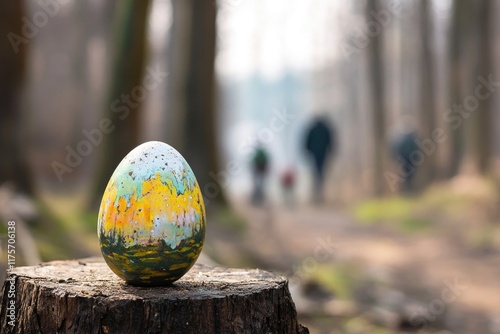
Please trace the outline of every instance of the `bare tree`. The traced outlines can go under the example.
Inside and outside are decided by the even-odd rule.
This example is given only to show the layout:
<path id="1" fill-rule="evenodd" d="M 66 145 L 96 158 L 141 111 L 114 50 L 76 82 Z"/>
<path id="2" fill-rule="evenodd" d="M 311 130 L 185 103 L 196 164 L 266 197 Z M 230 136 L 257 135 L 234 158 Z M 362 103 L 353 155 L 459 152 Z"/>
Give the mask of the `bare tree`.
<path id="1" fill-rule="evenodd" d="M 170 62 L 169 96 L 174 98 L 167 106 L 167 113 L 176 115 L 170 118 L 173 123 L 168 128 L 175 127 L 179 138 L 172 138 L 177 144 L 179 150 L 185 157 L 193 169 L 205 196 L 217 202 L 223 202 L 223 197 L 215 176 L 218 170 L 218 155 L 216 143 L 215 77 L 214 72 L 216 37 L 216 7 L 212 1 L 178 0 L 172 0 L 173 14 L 173 30 L 171 35 L 169 56 L 177 63 Z"/>
<path id="2" fill-rule="evenodd" d="M 480 76 L 487 79 L 493 71 L 491 41 L 492 9 L 491 2 L 484 0 L 477 2 L 455 1 L 452 22 L 452 36 L 450 58 L 450 83 L 453 108 L 457 110 L 453 115 L 453 120 L 450 124 L 452 128 L 452 156 L 450 170 L 450 177 L 460 172 L 476 172 L 484 174 L 489 171 L 492 149 L 492 99 L 488 97 L 474 102 L 465 98 L 472 92 L 477 95 L 476 88 Z"/>
<path id="3" fill-rule="evenodd" d="M 31 193 L 33 189 L 32 180 L 23 149 L 25 142 L 23 142 L 22 121 L 23 123 L 21 101 L 20 97 L 25 76 L 26 68 L 27 45 L 26 40 L 22 33 L 22 29 L 24 10 L 23 1 L 1 1 L 0 6 L 0 111 L 0 184 L 6 181 L 13 181 L 18 189 L 26 193 Z"/>
<path id="4" fill-rule="evenodd" d="M 383 71 L 382 52 L 383 41 L 382 40 L 382 31 L 371 38 L 368 54 L 371 79 L 371 87 L 373 112 L 372 115 L 374 155 L 374 189 L 376 195 L 383 195 L 386 191 L 384 173 L 387 169 L 386 126 Z M 367 20 L 371 20 L 371 13 L 380 11 L 380 0 L 369 0 L 367 3 Z"/>
<path id="5" fill-rule="evenodd" d="M 420 100 L 420 135 L 425 139 L 431 139 L 435 128 L 436 128 L 435 87 L 434 67 L 432 53 L 432 31 L 433 24 L 431 8 L 431 1 L 427 0 L 422 0 L 419 2 L 420 18 L 420 35 L 421 51 Z M 426 156 L 424 164 L 421 168 L 424 184 L 427 184 L 433 181 L 436 175 L 436 157 L 433 153 Z"/>
<path id="6" fill-rule="evenodd" d="M 481 102 L 476 121 L 475 128 L 475 138 L 477 150 L 477 163 L 479 172 L 486 175 L 490 170 L 491 164 L 491 160 L 493 152 L 492 146 L 493 140 L 493 117 L 492 112 L 493 98 L 488 98 Z M 493 52 L 491 45 L 492 45 L 491 31 L 493 22 L 492 15 L 493 6 L 491 0 L 482 0 L 479 4 L 479 14 L 478 21 L 479 25 L 478 34 L 478 48 L 479 52 L 478 67 L 478 74 L 486 78 L 493 73 L 493 62 L 492 58 Z"/>
<path id="7" fill-rule="evenodd" d="M 139 132 L 139 115 L 143 98 L 134 98 L 134 89 L 143 85 L 143 76 L 146 52 L 147 37 L 146 33 L 148 12 L 150 1 L 123 0 L 116 3 L 116 25 L 114 36 L 115 41 L 108 95 L 105 106 L 105 116 L 111 120 L 110 128 L 114 127 L 112 133 L 104 137 L 103 146 L 102 166 L 98 173 L 97 195 L 100 197 L 113 171 L 126 154 L 138 144 Z"/>
<path id="8" fill-rule="evenodd" d="M 467 19 L 465 14 L 467 10 L 466 6 L 466 2 L 454 0 L 452 6 L 453 6 L 450 30 L 449 57 L 449 82 L 450 88 L 449 95 L 450 107 L 460 102 L 461 97 L 464 77 L 462 70 L 462 63 L 463 61 L 461 51 L 463 47 L 463 39 L 462 26 Z M 456 126 L 453 122 L 449 122 L 450 125 L 449 130 L 451 139 L 450 142 L 450 155 L 449 164 L 447 170 L 447 177 L 453 177 L 458 173 L 464 154 L 464 135 L 465 131 L 463 126 Z"/>
<path id="9" fill-rule="evenodd" d="M 172 0 L 172 22 L 170 30 L 167 51 L 167 62 L 168 70 L 166 99 L 165 132 L 165 137 L 168 143 L 181 151 L 185 146 L 184 124 L 186 117 L 186 107 L 185 90 L 187 78 L 187 73 L 189 65 L 189 57 L 191 29 L 191 5 L 190 1 L 180 1 Z"/>

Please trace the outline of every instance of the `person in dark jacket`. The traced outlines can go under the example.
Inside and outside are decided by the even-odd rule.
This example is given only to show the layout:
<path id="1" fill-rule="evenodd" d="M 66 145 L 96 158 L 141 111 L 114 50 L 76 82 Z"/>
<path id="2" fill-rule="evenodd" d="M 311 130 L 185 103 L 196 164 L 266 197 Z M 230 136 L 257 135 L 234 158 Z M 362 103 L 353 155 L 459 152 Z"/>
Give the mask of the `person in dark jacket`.
<path id="1" fill-rule="evenodd" d="M 269 159 L 268 154 L 264 148 L 260 143 L 256 148 L 253 155 L 252 160 L 253 177 L 254 181 L 254 186 L 251 203 L 257 206 L 264 204 L 265 200 L 265 193 L 264 189 L 265 179 L 268 172 Z"/>
<path id="2" fill-rule="evenodd" d="M 410 194 L 415 191 L 414 178 L 416 171 L 416 166 L 411 163 L 411 155 L 415 152 L 419 150 L 417 143 L 417 136 L 414 130 L 410 129 L 405 129 L 403 132 L 396 136 L 394 140 L 392 149 L 394 157 L 397 161 L 400 166 L 401 170 L 406 171 L 404 181 L 401 189 L 403 193 Z"/>
<path id="3" fill-rule="evenodd" d="M 323 194 L 326 165 L 330 156 L 334 154 L 336 149 L 335 134 L 333 129 L 325 117 L 317 117 L 307 132 L 306 137 L 305 149 L 311 158 L 314 166 L 313 170 L 314 174 L 314 197 L 315 201 L 319 202 L 323 201 Z"/>

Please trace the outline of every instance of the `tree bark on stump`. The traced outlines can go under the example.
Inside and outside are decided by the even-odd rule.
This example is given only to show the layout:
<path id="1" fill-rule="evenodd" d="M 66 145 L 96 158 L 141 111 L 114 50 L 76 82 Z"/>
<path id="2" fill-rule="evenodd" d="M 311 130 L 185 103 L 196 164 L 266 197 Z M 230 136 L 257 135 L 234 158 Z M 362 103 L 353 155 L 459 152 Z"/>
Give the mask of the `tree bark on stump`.
<path id="1" fill-rule="evenodd" d="M 84 259 L 84 260 L 48 262 L 37 266 L 15 268 L 10 272 L 2 290 L 2 300 L 0 312 L 1 333 L 159 333 L 284 333 L 308 333 L 307 329 L 298 324 L 295 306 L 290 295 L 286 278 L 266 271 L 241 269 L 229 269 L 196 265 L 180 280 L 167 287 L 140 287 L 128 285 L 114 274 L 101 259 Z M 9 325 L 9 305 L 15 299 L 15 327 Z M 9 299 L 10 279 L 15 281 L 15 297 Z"/>

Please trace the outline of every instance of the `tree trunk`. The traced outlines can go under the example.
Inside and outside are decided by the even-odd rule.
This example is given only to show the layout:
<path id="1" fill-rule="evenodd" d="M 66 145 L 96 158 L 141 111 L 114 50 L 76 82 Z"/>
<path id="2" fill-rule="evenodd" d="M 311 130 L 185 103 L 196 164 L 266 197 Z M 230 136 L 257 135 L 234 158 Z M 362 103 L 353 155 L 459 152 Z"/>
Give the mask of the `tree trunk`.
<path id="1" fill-rule="evenodd" d="M 102 166 L 98 171 L 96 197 L 100 199 L 108 181 L 120 161 L 138 144 L 139 132 L 139 115 L 142 102 L 147 95 L 147 88 L 143 84 L 143 78 L 146 50 L 146 35 L 149 0 L 140 1 L 128 0 L 118 1 L 116 11 L 117 17 L 115 36 L 115 43 L 109 90 L 105 106 L 104 117 L 109 118 L 112 125 L 108 128 L 113 128 L 112 132 L 103 136 Z"/>
<path id="2" fill-rule="evenodd" d="M 287 281 L 284 277 L 258 270 L 212 268 L 202 265 L 196 265 L 182 278 L 171 286 L 161 287 L 139 287 L 128 285 L 122 281 L 99 259 L 86 259 L 78 261 L 55 261 L 32 267 L 20 267 L 12 271 L 3 288 L 0 315 L 0 332 L 5 333 L 152 333 L 284 333 L 308 333 L 307 329 L 298 324 L 295 307 L 289 292 Z M 14 300 L 15 326 L 9 325 L 9 306 Z M 9 291 L 15 287 L 15 297 L 9 297 Z"/>
<path id="3" fill-rule="evenodd" d="M 433 59 L 431 49 L 432 41 L 432 12 L 430 0 L 421 0 L 419 4 L 420 10 L 420 30 L 421 52 L 421 84 L 420 89 L 421 93 L 420 98 L 420 129 L 419 133 L 423 140 L 433 139 L 432 134 L 436 127 L 435 94 L 434 96 L 435 87 Z M 421 173 L 424 186 L 434 181 L 436 174 L 436 152 L 430 154 L 426 154 L 425 161 L 421 168 Z"/>
<path id="4" fill-rule="evenodd" d="M 217 172 L 217 157 L 215 137 L 215 79 L 214 74 L 216 30 L 216 6 L 210 1 L 202 1 L 192 0 L 191 41 L 189 60 L 188 80 L 185 93 L 187 115 L 184 127 L 186 138 L 186 158 L 192 161 L 193 169 L 198 171 L 197 176 L 203 191 L 207 192 L 206 186 L 211 180 L 209 176 L 209 172 Z"/>
<path id="5" fill-rule="evenodd" d="M 26 139 L 23 143 L 22 109 L 20 97 L 26 70 L 26 53 L 28 41 L 23 35 L 21 30 L 23 23 L 21 19 L 24 15 L 24 6 L 23 1 L 0 1 L 0 8 L 0 57 L 0 180 L 0 184 L 6 181 L 13 181 L 18 189 L 27 194 L 32 193 L 33 187 L 32 180 L 24 152 Z"/>
<path id="6" fill-rule="evenodd" d="M 468 95 L 474 92 L 474 86 L 469 84 L 472 77 L 476 80 L 477 72 L 472 76 L 468 70 L 471 65 L 471 56 L 477 44 L 473 43 L 476 37 L 473 25 L 474 21 L 471 13 L 475 14 L 475 5 L 471 2 L 454 0 L 453 5 L 450 34 L 449 62 L 450 66 L 449 75 L 450 95 L 449 108 L 454 110 L 463 105 L 464 98 Z M 462 118 L 459 113 L 453 112 L 448 120 L 451 141 L 450 156 L 447 176 L 452 177 L 456 175 L 460 172 L 470 159 L 464 159 L 474 154 L 474 146 L 470 144 L 471 133 L 470 118 Z"/>
<path id="7" fill-rule="evenodd" d="M 385 184 L 385 180 L 384 173 L 387 169 L 387 150 L 386 133 L 385 100 L 384 90 L 383 65 L 381 54 L 383 46 L 382 33 L 383 35 L 383 27 L 380 27 L 380 32 L 371 38 L 369 48 L 369 61 L 371 80 L 372 101 L 373 109 L 372 116 L 374 151 L 374 190 L 376 195 L 382 195 L 386 193 L 387 188 Z M 367 7 L 367 22 L 372 19 L 371 13 L 376 12 L 377 13 L 381 10 L 379 0 L 369 0 Z"/>
<path id="8" fill-rule="evenodd" d="M 450 30 L 449 57 L 449 62 L 450 66 L 449 73 L 450 97 L 450 108 L 456 103 L 458 103 L 461 96 L 461 90 L 460 59 L 460 40 L 461 36 L 460 32 L 461 12 L 461 5 L 459 1 L 455 0 L 452 6 L 453 6 Z M 450 157 L 447 175 L 449 177 L 453 177 L 458 173 L 460 164 L 463 157 L 463 134 L 464 132 L 463 127 L 453 128 L 451 124 L 450 125 L 449 132 L 451 133 L 450 148 Z"/>
<path id="9" fill-rule="evenodd" d="M 476 142 L 477 152 L 477 163 L 478 171 L 482 174 L 487 174 L 490 170 L 493 151 L 493 116 L 492 112 L 493 98 L 489 97 L 482 101 L 477 112 L 474 137 Z M 490 0 L 482 0 L 479 4 L 479 15 L 478 48 L 479 52 L 478 59 L 479 74 L 488 81 L 488 76 L 494 72 L 493 67 L 493 62 L 492 58 L 493 54 L 492 45 L 493 41 L 491 37 L 492 15 L 493 6 Z"/>
<path id="10" fill-rule="evenodd" d="M 184 151 L 185 145 L 185 140 L 184 127 L 186 116 L 186 106 L 185 89 L 187 81 L 187 76 L 190 59 L 189 58 L 191 27 L 191 5 L 190 1 L 182 0 L 172 0 L 172 22 L 168 38 L 167 57 L 167 62 L 168 70 L 166 99 L 165 102 L 166 107 L 165 124 L 165 136 L 167 143 L 171 145 L 179 151 Z"/>
<path id="11" fill-rule="evenodd" d="M 173 0 L 173 29 L 171 35 L 169 55 L 172 59 L 169 70 L 172 74 L 169 83 L 170 96 L 174 99 L 168 103 L 167 111 L 173 124 L 169 124 L 169 128 L 176 128 L 175 133 L 181 138 L 173 139 L 173 143 L 178 143 L 177 149 L 182 153 L 194 171 L 206 201 L 224 204 L 225 200 L 222 191 L 224 185 L 219 183 L 213 176 L 220 170 L 218 166 L 218 152 L 216 142 L 215 70 L 214 68 L 216 40 L 216 7 L 212 1 Z"/>

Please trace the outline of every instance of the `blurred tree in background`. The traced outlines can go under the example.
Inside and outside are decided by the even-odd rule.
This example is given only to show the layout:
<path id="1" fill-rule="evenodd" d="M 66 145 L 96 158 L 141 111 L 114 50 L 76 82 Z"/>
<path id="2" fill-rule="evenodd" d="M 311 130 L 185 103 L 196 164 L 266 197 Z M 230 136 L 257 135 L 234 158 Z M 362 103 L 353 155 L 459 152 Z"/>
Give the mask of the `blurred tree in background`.
<path id="1" fill-rule="evenodd" d="M 467 2 L 454 1 L 452 10 L 449 58 L 450 69 L 449 73 L 450 91 L 450 101 L 459 101 L 462 94 L 464 83 L 463 84 L 464 76 L 461 69 L 463 65 L 463 57 L 461 56 L 465 51 L 465 41 L 463 37 L 466 36 L 466 32 L 470 30 L 470 21 L 468 11 L 471 3 Z M 455 129 L 450 125 L 449 131 L 452 137 L 451 144 L 451 158 L 449 161 L 447 177 L 454 177 L 459 171 L 460 165 L 463 155 L 463 136 L 464 130 L 462 126 Z"/>
<path id="2" fill-rule="evenodd" d="M 23 110 L 24 106 L 22 102 L 24 84 L 26 79 L 27 57 L 28 46 L 25 39 L 19 38 L 22 34 L 22 18 L 25 13 L 25 7 L 23 1 L 5 1 L 0 4 L 0 47 L 0 166 L 0 184 L 6 181 L 12 181 L 19 190 L 29 194 L 33 193 L 33 183 L 25 153 L 26 149 L 24 125 L 25 120 Z"/>
<path id="3" fill-rule="evenodd" d="M 450 122 L 451 152 L 447 176 L 454 176 L 464 170 L 472 170 L 484 175 L 490 174 L 494 155 L 493 147 L 494 139 L 493 135 L 494 121 L 492 111 L 494 104 L 494 99 L 489 95 L 491 87 L 484 87 L 480 94 L 488 94 L 487 98 L 481 99 L 472 113 L 469 109 L 474 107 L 474 101 L 467 101 L 478 85 L 485 81 L 478 81 L 479 76 L 487 81 L 494 78 L 495 71 L 492 60 L 493 55 L 492 24 L 491 16 L 493 12 L 492 3 L 488 0 L 483 0 L 478 2 L 454 1 L 452 5 L 452 12 L 449 49 L 450 79 L 450 107 L 457 108 L 465 108 L 461 115 L 466 115 L 462 120 L 455 122 Z M 465 105 L 472 102 L 472 105 Z"/>
<path id="4" fill-rule="evenodd" d="M 374 177 L 374 190 L 376 195 L 382 195 L 387 192 L 386 189 L 385 179 L 381 177 L 387 169 L 387 158 L 388 160 L 387 147 L 386 112 L 385 95 L 386 91 L 384 88 L 385 85 L 383 77 L 384 72 L 383 53 L 383 34 L 374 30 L 369 47 L 369 58 L 370 67 L 372 98 L 371 102 L 373 106 L 372 110 L 373 140 L 374 149 L 373 153 Z M 366 17 L 367 21 L 372 20 L 373 13 L 378 13 L 382 8 L 380 0 L 369 0 L 366 9 Z M 373 29 L 373 27 L 366 27 L 369 29 Z"/>
<path id="5" fill-rule="evenodd" d="M 166 131 L 172 131 L 169 135 L 170 141 L 187 159 L 196 175 L 202 191 L 214 201 L 223 201 L 223 196 L 220 188 L 210 177 L 210 172 L 216 173 L 219 169 L 219 156 L 216 144 L 216 133 L 215 68 L 216 34 L 216 16 L 217 6 L 208 1 L 182 0 L 172 0 L 173 17 L 172 30 L 170 35 L 168 60 L 169 70 L 169 90 L 167 94 L 166 113 L 170 115 Z"/>
<path id="6" fill-rule="evenodd" d="M 420 0 L 419 5 L 420 31 L 421 67 L 422 70 L 420 88 L 421 110 L 419 132 L 423 138 L 432 138 L 433 134 L 433 130 L 437 127 L 437 117 L 435 97 L 435 80 L 434 63 L 432 58 L 433 28 L 431 1 L 427 0 Z M 436 177 L 436 163 L 437 159 L 435 155 L 429 155 L 422 167 L 423 178 L 428 186 Z"/>
<path id="7" fill-rule="evenodd" d="M 111 120 L 112 133 L 104 138 L 101 160 L 103 165 L 98 171 L 96 197 L 99 201 L 106 185 L 114 170 L 122 159 L 135 147 L 139 144 L 140 115 L 142 102 L 147 97 L 147 92 L 143 85 L 145 62 L 147 51 L 147 37 L 146 33 L 150 1 L 146 0 L 142 1 L 127 0 L 116 2 L 115 15 L 115 28 L 113 38 L 112 68 L 109 80 L 109 90 L 104 107 L 103 115 Z"/>
<path id="8" fill-rule="evenodd" d="M 493 133 L 493 111 L 494 105 L 491 98 L 481 102 L 480 108 L 477 112 L 477 117 L 474 132 L 477 162 L 477 166 L 480 173 L 484 175 L 490 174 L 492 170 L 493 142 L 494 138 Z M 478 22 L 480 22 L 478 30 L 477 41 L 478 58 L 477 61 L 477 74 L 488 80 L 488 77 L 494 73 L 493 60 L 493 42 L 492 35 L 494 19 L 493 18 L 493 5 L 491 0 L 482 0 L 478 2 L 479 9 Z"/>

